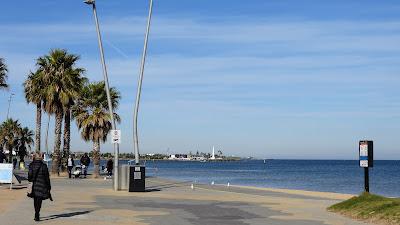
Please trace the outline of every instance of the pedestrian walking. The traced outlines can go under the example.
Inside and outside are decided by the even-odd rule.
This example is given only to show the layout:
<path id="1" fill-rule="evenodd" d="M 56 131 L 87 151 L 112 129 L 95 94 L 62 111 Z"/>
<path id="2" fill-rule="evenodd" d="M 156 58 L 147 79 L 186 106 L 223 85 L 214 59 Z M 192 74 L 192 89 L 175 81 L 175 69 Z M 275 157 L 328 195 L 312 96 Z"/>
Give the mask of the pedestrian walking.
<path id="1" fill-rule="evenodd" d="M 72 175 L 72 170 L 75 165 L 74 160 L 72 155 L 69 155 L 69 157 L 67 161 L 67 167 L 69 179 L 71 179 Z"/>
<path id="2" fill-rule="evenodd" d="M 82 157 L 80 161 L 81 163 L 84 174 L 84 178 L 86 178 L 87 174 L 87 171 L 90 164 L 90 159 L 87 153 L 85 153 Z"/>
<path id="3" fill-rule="evenodd" d="M 33 158 L 33 160 L 29 166 L 28 179 L 29 182 L 32 182 L 32 189 L 30 193 L 28 193 L 28 197 L 34 198 L 34 204 L 35 214 L 34 221 L 40 221 L 40 212 L 42 204 L 42 201 L 48 199 L 52 200 L 51 193 L 50 194 L 51 188 L 50 179 L 47 165 L 43 162 L 41 153 L 36 153 Z"/>
<path id="4" fill-rule="evenodd" d="M 0 150 L 0 163 L 4 163 L 5 162 L 7 157 L 6 156 L 3 152 L 4 151 Z"/>
<path id="5" fill-rule="evenodd" d="M 113 161 L 110 157 L 109 160 L 107 162 L 107 167 L 106 165 L 108 176 L 110 177 L 112 176 L 113 166 Z"/>

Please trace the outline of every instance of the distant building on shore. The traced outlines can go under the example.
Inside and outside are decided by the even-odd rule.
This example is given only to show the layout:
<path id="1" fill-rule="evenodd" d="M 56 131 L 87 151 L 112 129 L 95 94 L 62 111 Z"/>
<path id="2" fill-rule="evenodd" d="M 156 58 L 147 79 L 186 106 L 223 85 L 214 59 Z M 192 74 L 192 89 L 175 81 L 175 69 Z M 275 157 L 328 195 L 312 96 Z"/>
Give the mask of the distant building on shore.
<path id="1" fill-rule="evenodd" d="M 167 159 L 172 160 L 191 160 L 191 158 L 187 156 L 189 155 L 185 154 L 173 154 Z"/>
<path id="2" fill-rule="evenodd" d="M 218 150 L 217 153 L 214 145 L 212 148 L 212 153 L 206 153 L 197 151 L 195 154 L 191 154 L 193 153 L 191 152 L 188 154 L 173 154 L 169 155 L 168 160 L 172 160 L 191 161 L 212 161 L 217 160 L 215 161 L 222 160 L 223 160 L 227 157 L 224 157 L 221 150 Z"/>

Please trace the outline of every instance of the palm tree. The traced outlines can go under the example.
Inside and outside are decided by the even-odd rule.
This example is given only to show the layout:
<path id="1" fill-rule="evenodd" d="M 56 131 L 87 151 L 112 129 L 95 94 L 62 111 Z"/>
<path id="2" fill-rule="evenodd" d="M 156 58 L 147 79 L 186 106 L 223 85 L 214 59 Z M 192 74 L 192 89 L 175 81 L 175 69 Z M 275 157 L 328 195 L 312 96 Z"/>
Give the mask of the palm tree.
<path id="1" fill-rule="evenodd" d="M 8 84 L 6 83 L 7 77 L 7 71 L 8 71 L 5 62 L 4 64 L 4 59 L 2 58 L 0 58 L 0 89 L 3 89 L 8 87 Z"/>
<path id="2" fill-rule="evenodd" d="M 18 146 L 19 137 L 21 129 L 21 125 L 19 124 L 18 120 L 14 120 L 10 118 L 9 118 L 0 125 L 0 139 L 3 149 L 7 149 L 9 152 L 9 162 L 13 161 L 12 160 L 12 154 L 13 150 L 17 148 Z"/>
<path id="3" fill-rule="evenodd" d="M 34 73 L 31 72 L 28 76 L 27 80 L 23 83 L 24 89 L 25 97 L 28 103 L 32 103 L 36 104 L 36 122 L 35 143 L 36 143 L 35 150 L 36 152 L 40 152 L 41 142 L 41 122 L 42 108 L 43 92 L 43 88 L 44 86 L 42 73 L 39 70 Z"/>
<path id="4" fill-rule="evenodd" d="M 53 174 L 58 174 L 61 160 L 60 148 L 61 144 L 61 130 L 63 117 L 66 107 L 71 104 L 71 100 L 72 96 L 79 96 L 82 87 L 78 81 L 83 78 L 81 76 L 85 69 L 75 67 L 76 62 L 79 60 L 79 56 L 70 54 L 65 50 L 56 49 L 50 51 L 49 55 L 42 56 L 37 60 L 37 64 L 39 67 L 39 71 L 42 73 L 44 85 L 43 90 L 43 107 L 46 112 L 55 115 L 55 135 L 53 156 L 52 171 Z"/>
<path id="5" fill-rule="evenodd" d="M 31 149 L 31 145 L 35 144 L 34 143 L 33 136 L 34 135 L 33 131 L 28 128 L 29 127 L 25 127 L 21 129 L 19 133 L 18 148 L 18 155 L 20 158 L 20 162 L 24 162 L 24 158 L 27 154 L 27 149 Z"/>
<path id="6" fill-rule="evenodd" d="M 72 111 L 82 137 L 86 141 L 92 141 L 93 143 L 94 178 L 99 177 L 100 151 L 100 142 L 105 142 L 112 127 L 111 124 L 112 123 L 108 108 L 107 99 L 104 82 L 96 82 L 85 86 L 80 97 Z M 111 88 L 110 91 L 113 110 L 116 109 L 119 103 L 120 95 L 115 88 Z M 119 123 L 120 117 L 114 112 L 114 117 Z"/>

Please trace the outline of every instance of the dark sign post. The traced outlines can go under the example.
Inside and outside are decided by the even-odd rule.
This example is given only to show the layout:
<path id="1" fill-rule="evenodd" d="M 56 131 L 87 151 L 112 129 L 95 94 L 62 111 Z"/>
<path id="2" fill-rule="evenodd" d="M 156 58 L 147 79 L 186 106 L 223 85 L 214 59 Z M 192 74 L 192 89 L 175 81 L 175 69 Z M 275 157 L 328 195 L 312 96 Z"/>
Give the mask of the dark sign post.
<path id="1" fill-rule="evenodd" d="M 359 165 L 364 168 L 365 184 L 365 192 L 369 192 L 369 167 L 373 167 L 373 141 L 360 141 L 359 144 Z"/>

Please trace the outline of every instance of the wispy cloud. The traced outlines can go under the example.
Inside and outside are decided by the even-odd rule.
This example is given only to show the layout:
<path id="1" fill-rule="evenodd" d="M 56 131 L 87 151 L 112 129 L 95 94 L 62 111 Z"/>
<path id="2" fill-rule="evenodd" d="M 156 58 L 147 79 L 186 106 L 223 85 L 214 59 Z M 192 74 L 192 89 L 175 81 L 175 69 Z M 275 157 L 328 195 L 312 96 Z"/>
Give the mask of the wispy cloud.
<path id="1" fill-rule="evenodd" d="M 175 42 L 212 42 L 227 45 L 234 43 L 249 44 L 271 44 L 281 47 L 285 47 L 285 43 L 291 43 L 290 48 L 300 48 L 312 50 L 379 50 L 391 51 L 399 49 L 396 44 L 400 36 L 398 29 L 400 21 L 383 21 L 379 22 L 363 21 L 320 21 L 300 20 L 283 22 L 263 20 L 252 20 L 240 18 L 223 18 L 212 20 L 214 21 L 189 18 L 173 18 L 160 16 L 154 18 L 151 39 L 156 40 L 171 40 Z M 90 21 L 83 23 L 79 22 L 69 23 L 64 22 L 43 24 L 32 23 L 28 24 L 2 24 L 0 28 L 9 35 L 1 35 L 0 40 L 12 42 L 30 40 L 51 40 L 57 43 L 70 43 L 86 41 L 94 35 L 94 25 Z M 120 19 L 107 19 L 101 24 L 102 30 L 106 36 L 127 41 L 142 39 L 145 25 L 145 18 L 139 17 L 128 17 Z M 307 43 L 306 47 L 301 43 Z"/>

